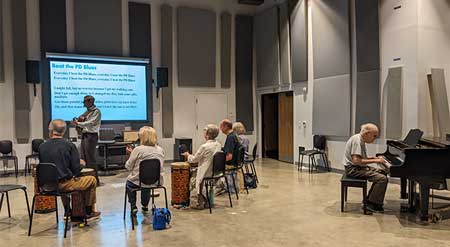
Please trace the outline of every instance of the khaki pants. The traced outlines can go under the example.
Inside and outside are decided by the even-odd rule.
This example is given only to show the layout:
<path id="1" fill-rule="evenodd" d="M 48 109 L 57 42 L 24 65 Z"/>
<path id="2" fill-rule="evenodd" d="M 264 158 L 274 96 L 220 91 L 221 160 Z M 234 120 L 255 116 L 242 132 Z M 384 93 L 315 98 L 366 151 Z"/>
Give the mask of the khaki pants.
<path id="1" fill-rule="evenodd" d="M 63 192 L 80 191 L 83 193 L 84 197 L 84 201 L 86 206 L 93 206 L 96 202 L 96 192 L 97 182 L 95 177 L 93 176 L 84 176 L 82 177 L 78 177 L 70 179 L 66 181 L 62 182 L 59 183 L 59 190 Z M 67 201 L 65 201 L 69 198 L 64 198 L 63 201 L 64 205 L 68 205 Z"/>
<path id="2" fill-rule="evenodd" d="M 372 183 L 371 189 L 369 191 L 368 199 L 371 203 L 375 203 L 381 205 L 383 204 L 386 191 L 388 182 L 387 176 L 377 169 L 372 167 L 349 166 L 345 168 L 347 175 L 351 177 L 358 178 L 366 179 Z"/>

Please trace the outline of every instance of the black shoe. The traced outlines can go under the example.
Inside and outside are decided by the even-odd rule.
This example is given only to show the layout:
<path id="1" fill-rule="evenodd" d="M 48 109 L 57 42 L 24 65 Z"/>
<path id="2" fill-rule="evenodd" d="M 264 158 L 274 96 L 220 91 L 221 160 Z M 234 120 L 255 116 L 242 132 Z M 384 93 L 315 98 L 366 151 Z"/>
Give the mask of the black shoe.
<path id="1" fill-rule="evenodd" d="M 137 207 L 133 207 L 131 210 L 131 214 L 132 216 L 136 216 L 136 215 L 138 211 Z"/>
<path id="2" fill-rule="evenodd" d="M 378 213 L 383 213 L 384 211 L 384 210 L 383 206 L 375 204 L 368 202 L 366 205 L 366 209 L 371 212 Z"/>
<path id="3" fill-rule="evenodd" d="M 142 207 L 142 214 L 144 215 L 148 215 L 149 213 L 149 208 L 147 207 Z"/>

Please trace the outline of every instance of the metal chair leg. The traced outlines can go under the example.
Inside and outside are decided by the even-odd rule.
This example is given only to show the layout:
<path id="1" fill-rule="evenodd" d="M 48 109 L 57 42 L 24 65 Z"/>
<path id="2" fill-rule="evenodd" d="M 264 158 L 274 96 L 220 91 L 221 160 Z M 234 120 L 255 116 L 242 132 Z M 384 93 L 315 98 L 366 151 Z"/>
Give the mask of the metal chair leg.
<path id="1" fill-rule="evenodd" d="M 170 208 L 168 206 L 167 191 L 165 187 L 162 187 L 164 191 L 165 197 L 165 204 L 166 208 Z"/>
<path id="2" fill-rule="evenodd" d="M 123 217 L 124 221 L 126 217 L 127 199 L 127 188 L 125 188 L 124 204 Z"/>
<path id="3" fill-rule="evenodd" d="M 8 192 L 5 192 L 6 196 L 7 205 L 8 213 L 8 217 L 11 218 L 10 207 L 9 199 L 9 195 Z"/>
<path id="4" fill-rule="evenodd" d="M 3 192 L 1 195 L 0 202 L 0 213 L 1 211 L 3 202 L 4 196 Z"/>
<path id="5" fill-rule="evenodd" d="M 211 204 L 209 196 L 209 185 L 207 181 L 205 182 L 205 186 L 204 186 L 206 190 L 206 194 L 207 200 L 208 205 L 210 214 L 212 214 Z"/>
<path id="6" fill-rule="evenodd" d="M 68 224 L 69 226 L 68 222 L 70 217 L 71 219 L 72 215 L 72 211 L 69 211 L 69 213 L 68 218 L 67 216 L 65 220 L 64 233 L 64 238 L 66 238 L 67 234 Z M 69 202 L 72 201 L 71 197 L 70 195 L 66 195 L 69 197 Z M 56 210 L 56 214 L 58 215 L 58 210 Z"/>
<path id="7" fill-rule="evenodd" d="M 344 212 L 344 198 L 345 200 L 344 193 L 344 187 L 341 183 L 341 212 Z"/>
<path id="8" fill-rule="evenodd" d="M 233 185 L 234 187 L 237 200 L 239 200 L 239 195 L 238 197 L 239 192 L 237 188 L 236 189 L 236 185 L 234 175 L 235 174 L 231 173 L 232 181 L 233 181 Z"/>
<path id="9" fill-rule="evenodd" d="M 58 209 L 57 196 L 55 196 L 55 204 L 56 212 L 55 210 L 56 214 L 56 223 L 58 226 L 59 222 Z"/>
<path id="10" fill-rule="evenodd" d="M 367 214 L 366 203 L 367 205 L 367 185 L 363 187 L 363 208 L 364 214 Z"/>
<path id="11" fill-rule="evenodd" d="M 30 209 L 28 197 L 26 189 L 23 189 L 25 196 L 27 207 L 28 214 L 29 218 L 31 217 L 30 213 Z"/>
<path id="12" fill-rule="evenodd" d="M 258 184 L 259 182 L 256 170 L 255 166 L 253 161 L 252 160 L 251 165 L 252 169 L 255 175 L 256 181 Z"/>
<path id="13" fill-rule="evenodd" d="M 31 211 L 29 225 L 28 236 L 32 235 L 31 234 L 32 224 L 34 212 L 35 201 L 36 195 L 33 196 Z"/>
<path id="14" fill-rule="evenodd" d="M 17 179 L 18 176 L 18 158 L 16 157 L 14 158 L 15 170 L 15 175 Z"/>
<path id="15" fill-rule="evenodd" d="M 231 195 L 228 182 L 226 178 L 225 180 L 226 186 L 227 186 L 227 190 L 229 198 L 230 205 L 231 209 L 233 207 L 232 202 Z"/>

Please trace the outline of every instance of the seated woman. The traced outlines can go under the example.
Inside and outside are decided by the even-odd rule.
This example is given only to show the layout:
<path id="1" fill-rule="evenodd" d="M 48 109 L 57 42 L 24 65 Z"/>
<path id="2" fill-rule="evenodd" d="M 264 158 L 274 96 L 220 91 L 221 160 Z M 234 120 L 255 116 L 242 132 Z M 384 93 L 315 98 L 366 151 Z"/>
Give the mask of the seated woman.
<path id="1" fill-rule="evenodd" d="M 138 211 L 136 205 L 136 191 L 133 191 L 133 189 L 139 188 L 139 166 L 141 161 L 149 159 L 158 159 L 161 165 L 160 178 L 161 185 L 163 182 L 163 175 L 164 151 L 157 143 L 157 135 L 155 129 L 151 127 L 145 126 L 140 129 L 138 134 L 140 142 L 140 145 L 133 149 L 131 147 L 127 147 L 127 152 L 131 155 L 125 165 L 127 170 L 131 171 L 127 178 L 126 187 L 128 195 L 129 202 L 131 205 L 131 214 L 135 215 Z M 141 190 L 141 195 L 142 213 L 147 215 L 149 208 L 148 210 L 148 206 L 150 199 L 150 189 L 143 187 Z"/>
<path id="2" fill-rule="evenodd" d="M 215 153 L 221 150 L 221 144 L 215 140 L 219 133 L 219 130 L 217 126 L 212 124 L 208 124 L 204 129 L 204 137 L 206 141 L 197 151 L 194 156 L 186 152 L 182 154 L 186 158 L 187 162 L 192 163 L 198 163 L 197 174 L 191 177 L 191 189 L 190 208 L 202 209 L 204 206 L 204 198 L 201 194 L 201 190 L 202 182 L 204 177 L 208 177 L 212 175 L 212 168 L 213 157 Z"/>
<path id="3" fill-rule="evenodd" d="M 245 158 L 247 159 L 249 148 L 250 142 L 247 136 L 245 135 L 246 131 L 246 130 L 244 126 L 241 122 L 235 122 L 233 125 L 233 130 L 238 137 L 238 138 L 241 143 L 245 148 L 245 153 L 246 151 Z"/>

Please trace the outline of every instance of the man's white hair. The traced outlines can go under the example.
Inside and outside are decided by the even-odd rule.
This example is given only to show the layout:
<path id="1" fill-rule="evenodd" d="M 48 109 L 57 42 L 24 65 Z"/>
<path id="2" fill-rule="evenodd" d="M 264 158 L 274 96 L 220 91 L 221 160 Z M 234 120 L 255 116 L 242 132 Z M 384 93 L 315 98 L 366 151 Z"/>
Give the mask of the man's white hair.
<path id="1" fill-rule="evenodd" d="M 362 125 L 361 126 L 360 134 L 363 134 L 374 131 L 378 131 L 378 127 L 375 124 L 371 123 L 367 123 Z"/>

